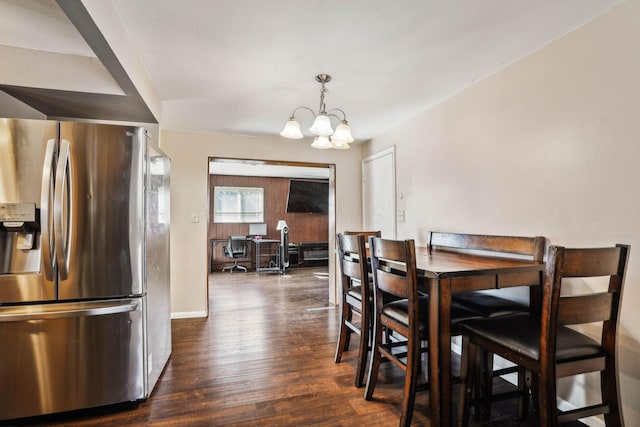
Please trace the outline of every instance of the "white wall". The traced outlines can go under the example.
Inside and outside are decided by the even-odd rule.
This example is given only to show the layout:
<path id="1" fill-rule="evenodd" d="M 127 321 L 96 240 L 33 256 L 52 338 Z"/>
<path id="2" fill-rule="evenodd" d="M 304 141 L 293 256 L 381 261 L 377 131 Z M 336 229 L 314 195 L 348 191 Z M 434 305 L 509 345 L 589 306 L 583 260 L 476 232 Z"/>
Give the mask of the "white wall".
<path id="1" fill-rule="evenodd" d="M 368 143 L 363 149 L 363 157 L 396 144 L 397 198 L 398 210 L 406 210 L 406 222 L 398 224 L 398 238 L 415 238 L 418 243 L 425 243 L 426 233 L 430 229 L 495 234 L 547 236 L 549 243 L 570 246 L 590 246 L 628 243 L 632 246 L 622 309 L 620 349 L 622 395 L 626 425 L 640 425 L 640 365 L 636 362 L 640 356 L 640 312 L 634 308 L 640 301 L 640 138 L 640 0 L 629 0 L 609 13 L 497 73 L 477 83 Z M 570 400 L 579 404 L 580 393 L 574 393 Z"/>
<path id="2" fill-rule="evenodd" d="M 171 296 L 173 317 L 205 316 L 207 308 L 207 237 L 208 199 L 208 156 L 251 159 L 278 160 L 335 164 L 336 178 L 336 230 L 359 229 L 361 225 L 360 145 L 352 144 L 351 150 L 318 150 L 310 147 L 311 140 L 288 140 L 281 137 L 261 137 L 165 131 L 161 132 L 160 146 L 172 159 L 171 190 Z M 329 292 L 329 298 L 334 301 L 335 281 Z M 191 214 L 198 214 L 199 223 L 191 223 Z"/>

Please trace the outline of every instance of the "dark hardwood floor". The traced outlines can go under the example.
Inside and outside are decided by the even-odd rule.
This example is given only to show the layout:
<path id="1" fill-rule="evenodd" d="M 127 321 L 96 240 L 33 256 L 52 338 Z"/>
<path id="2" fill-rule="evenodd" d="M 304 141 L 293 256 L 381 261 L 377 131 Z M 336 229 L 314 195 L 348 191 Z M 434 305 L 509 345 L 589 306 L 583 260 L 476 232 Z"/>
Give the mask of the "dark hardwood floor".
<path id="1" fill-rule="evenodd" d="M 337 332 L 338 309 L 328 305 L 328 279 L 326 267 L 292 269 L 285 275 L 263 273 L 259 276 L 253 272 L 215 273 L 210 276 L 210 316 L 205 319 L 181 319 L 172 321 L 173 354 L 151 397 L 134 408 L 122 405 L 25 420 L 21 424 L 55 426 L 140 425 L 229 426 L 394 426 L 398 424 L 402 391 L 402 373 L 390 364 L 383 364 L 372 402 L 363 399 L 364 390 L 353 387 L 355 343 L 339 365 L 333 362 Z M 529 423 L 521 424 L 514 418 L 515 402 L 501 404 L 494 412 L 490 426 L 536 425 L 535 414 L 529 416 Z M 418 396 L 413 422 L 417 426 L 429 426 L 427 394 L 422 392 Z"/>

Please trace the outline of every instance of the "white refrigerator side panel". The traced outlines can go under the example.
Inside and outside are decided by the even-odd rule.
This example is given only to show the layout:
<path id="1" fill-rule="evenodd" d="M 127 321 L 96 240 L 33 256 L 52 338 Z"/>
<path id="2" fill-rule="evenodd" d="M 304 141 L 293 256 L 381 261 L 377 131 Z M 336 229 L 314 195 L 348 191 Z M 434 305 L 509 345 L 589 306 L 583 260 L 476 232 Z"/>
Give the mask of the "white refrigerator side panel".
<path id="1" fill-rule="evenodd" d="M 169 209 L 170 205 L 169 183 L 170 175 L 170 159 L 149 142 L 147 146 L 147 165 L 145 198 L 146 212 L 146 245 L 145 265 L 146 269 L 147 318 L 147 336 L 148 389 L 147 396 L 151 393 L 171 353 L 171 327 L 169 239 L 170 223 Z"/>

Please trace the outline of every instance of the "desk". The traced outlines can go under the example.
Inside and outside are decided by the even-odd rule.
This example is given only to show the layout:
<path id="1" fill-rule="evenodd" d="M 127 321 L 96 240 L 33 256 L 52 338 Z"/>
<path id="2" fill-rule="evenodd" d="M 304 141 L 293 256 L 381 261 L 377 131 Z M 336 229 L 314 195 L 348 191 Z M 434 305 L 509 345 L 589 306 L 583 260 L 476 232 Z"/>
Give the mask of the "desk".
<path id="1" fill-rule="evenodd" d="M 256 254 L 255 264 L 256 272 L 259 273 L 263 271 L 282 272 L 280 258 L 280 240 L 272 239 L 253 239 L 255 246 L 255 256 Z M 267 258 L 268 263 L 266 268 L 261 266 L 261 258 Z M 262 247 L 265 243 L 270 249 L 265 253 Z M 274 260 L 275 266 L 271 265 Z"/>
<path id="2" fill-rule="evenodd" d="M 493 257 L 434 250 L 430 251 L 425 247 L 416 247 L 417 273 L 420 289 L 429 293 L 429 317 L 428 375 L 429 387 L 430 411 L 429 417 L 431 426 L 449 426 L 453 425 L 451 398 L 451 338 L 450 317 L 451 297 L 453 293 L 479 290 L 496 289 L 517 286 L 530 286 L 541 285 L 543 281 L 544 263 L 519 259 Z"/>

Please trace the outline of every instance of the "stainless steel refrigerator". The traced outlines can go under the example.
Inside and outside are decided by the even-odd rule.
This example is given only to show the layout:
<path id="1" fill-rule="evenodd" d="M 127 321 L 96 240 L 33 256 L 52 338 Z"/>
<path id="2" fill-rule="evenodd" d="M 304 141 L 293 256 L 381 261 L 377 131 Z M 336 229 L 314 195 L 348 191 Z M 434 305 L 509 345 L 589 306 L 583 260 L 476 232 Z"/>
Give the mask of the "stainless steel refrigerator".
<path id="1" fill-rule="evenodd" d="M 0 421 L 145 399 L 149 396 L 169 357 L 171 350 L 169 276 L 169 160 L 146 135 L 143 127 L 53 121 L 0 119 Z"/>

